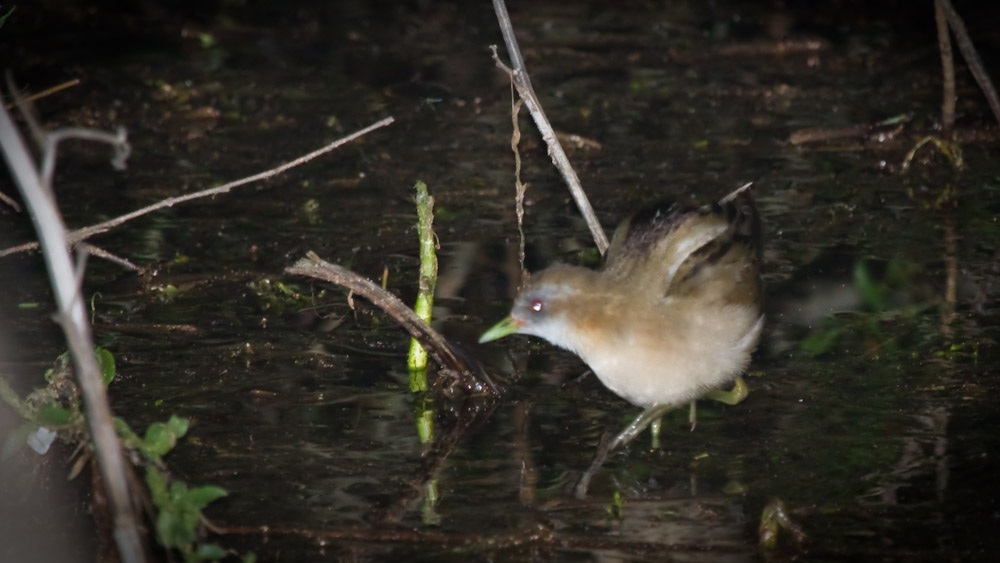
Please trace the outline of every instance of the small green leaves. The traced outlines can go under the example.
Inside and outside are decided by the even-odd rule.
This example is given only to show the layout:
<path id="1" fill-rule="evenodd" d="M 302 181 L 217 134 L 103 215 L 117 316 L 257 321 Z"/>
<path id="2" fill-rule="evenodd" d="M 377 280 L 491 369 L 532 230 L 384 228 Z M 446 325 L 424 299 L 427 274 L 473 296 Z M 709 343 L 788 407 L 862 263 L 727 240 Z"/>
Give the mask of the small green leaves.
<path id="1" fill-rule="evenodd" d="M 199 527 L 203 518 L 201 511 L 212 502 L 229 494 L 223 489 L 216 486 L 206 486 L 189 489 L 185 482 L 177 481 L 168 484 L 167 479 L 155 466 L 148 466 L 146 473 L 146 482 L 152 500 L 157 509 L 156 530 L 158 541 L 163 547 L 179 551 L 187 562 L 212 561 L 225 557 L 226 551 L 216 544 L 199 544 Z"/>
<path id="2" fill-rule="evenodd" d="M 68 425 L 71 420 L 71 412 L 59 405 L 54 403 L 44 405 L 38 409 L 36 420 L 40 425 L 58 427 Z"/>
<path id="3" fill-rule="evenodd" d="M 161 545 L 181 552 L 187 561 L 217 560 L 225 556 L 225 550 L 214 544 L 197 545 L 199 528 L 202 518 L 201 510 L 214 501 L 229 494 L 223 489 L 216 486 L 206 486 L 190 489 L 182 482 L 176 481 L 169 485 L 161 472 L 151 465 L 146 471 L 146 480 L 152 499 L 158 510 L 156 521 L 156 532 Z"/>
<path id="4" fill-rule="evenodd" d="M 104 348 L 96 346 L 95 351 L 96 358 L 101 371 L 102 376 L 105 386 L 108 386 L 114 378 L 116 373 L 116 367 L 114 357 L 111 352 Z"/>
<path id="5" fill-rule="evenodd" d="M 148 427 L 144 437 L 140 438 L 128 425 L 125 421 L 117 417 L 113 418 L 113 424 L 125 447 L 139 450 L 147 459 L 160 464 L 162 456 L 169 452 L 176 444 L 178 439 L 185 435 L 189 426 L 189 420 L 174 415 L 165 423 L 158 422 L 152 424 Z"/>
<path id="6" fill-rule="evenodd" d="M 620 492 L 615 490 L 611 503 L 605 506 L 605 511 L 608 517 L 614 519 L 622 519 L 623 517 L 625 501 Z"/>
<path id="7" fill-rule="evenodd" d="M 172 449 L 176 444 L 178 439 L 182 437 L 186 434 L 189 424 L 188 420 L 173 415 L 167 423 L 154 423 L 149 426 L 145 435 L 144 443 L 145 449 L 144 454 L 149 453 L 156 456 L 160 456 L 164 455 Z"/>

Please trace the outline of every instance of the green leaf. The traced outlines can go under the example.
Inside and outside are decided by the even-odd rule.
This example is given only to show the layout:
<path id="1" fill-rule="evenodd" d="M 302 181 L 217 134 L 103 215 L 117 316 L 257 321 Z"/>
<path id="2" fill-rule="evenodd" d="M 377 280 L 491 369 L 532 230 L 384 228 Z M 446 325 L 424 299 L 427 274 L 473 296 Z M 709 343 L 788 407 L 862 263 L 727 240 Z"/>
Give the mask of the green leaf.
<path id="1" fill-rule="evenodd" d="M 203 509 L 212 502 L 228 495 L 227 491 L 218 486 L 208 485 L 189 490 L 184 496 L 184 500 L 200 510 Z"/>
<path id="2" fill-rule="evenodd" d="M 29 436 L 36 431 L 39 425 L 36 421 L 30 421 L 10 432 L 0 454 L 0 461 L 8 459 L 19 451 L 26 443 Z"/>
<path id="3" fill-rule="evenodd" d="M 161 456 L 169 451 L 176 443 L 172 435 L 168 430 L 166 424 L 160 422 L 156 422 L 149 425 L 144 436 L 142 446 L 144 453 L 148 453 L 156 456 Z"/>
<path id="4" fill-rule="evenodd" d="M 179 439 L 185 435 L 189 427 L 189 419 L 172 415 L 167 424 L 168 430 L 175 435 Z"/>
<path id="5" fill-rule="evenodd" d="M 162 510 L 168 505 L 170 500 L 167 491 L 167 484 L 165 479 L 161 473 L 154 467 L 151 466 L 147 468 L 146 477 L 146 482 L 150 492 L 153 503 Z"/>
<path id="6" fill-rule="evenodd" d="M 865 261 L 860 259 L 855 265 L 853 274 L 854 280 L 854 284 L 865 304 L 874 311 L 880 312 L 885 310 L 885 298 L 887 293 L 887 289 L 884 284 L 873 279 Z"/>
<path id="7" fill-rule="evenodd" d="M 839 338 L 843 330 L 843 326 L 830 326 L 812 334 L 803 339 L 800 345 L 803 351 L 812 357 L 820 356 L 830 350 Z"/>
<path id="8" fill-rule="evenodd" d="M 225 550 L 217 544 L 211 543 L 209 544 L 202 544 L 198 546 L 196 553 L 197 557 L 202 560 L 216 560 L 224 558 L 227 554 Z"/>
<path id="9" fill-rule="evenodd" d="M 116 432 L 122 440 L 123 445 L 127 448 L 138 449 L 142 447 L 142 441 L 139 437 L 129 426 L 124 420 L 119 417 L 113 417 L 112 421 Z"/>
<path id="10" fill-rule="evenodd" d="M 95 347 L 95 355 L 101 371 L 102 376 L 105 386 L 108 386 L 114 378 L 116 373 L 116 368 L 113 354 L 108 350 L 101 347 Z"/>
<path id="11" fill-rule="evenodd" d="M 186 545 L 194 541 L 193 534 L 187 534 L 184 528 L 181 516 L 168 510 L 161 510 L 156 519 L 156 524 L 157 536 L 164 547 L 171 548 L 175 548 Z"/>
<path id="12" fill-rule="evenodd" d="M 42 425 L 47 426 L 59 427 L 69 424 L 71 416 L 71 412 L 60 405 L 54 403 L 50 403 L 39 408 L 36 417 L 36 421 Z"/>
<path id="13" fill-rule="evenodd" d="M 173 502 L 178 503 L 183 503 L 188 490 L 186 484 L 182 481 L 174 481 L 170 487 L 170 497 Z"/>

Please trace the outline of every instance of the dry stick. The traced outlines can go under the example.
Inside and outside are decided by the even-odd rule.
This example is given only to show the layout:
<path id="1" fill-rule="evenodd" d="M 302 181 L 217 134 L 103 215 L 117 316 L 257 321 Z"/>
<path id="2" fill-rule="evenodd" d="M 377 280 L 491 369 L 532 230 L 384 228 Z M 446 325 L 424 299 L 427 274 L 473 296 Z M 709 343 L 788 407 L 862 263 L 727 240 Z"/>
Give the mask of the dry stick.
<path id="1" fill-rule="evenodd" d="M 513 100 L 514 94 L 512 86 L 511 92 L 512 104 L 511 114 L 512 118 L 512 128 L 511 146 L 515 159 L 515 165 L 516 213 L 519 236 L 519 264 L 522 276 L 520 281 L 522 285 L 526 282 L 525 255 L 525 239 L 523 227 L 524 211 L 524 199 L 527 186 L 521 181 L 521 160 L 519 152 L 519 144 L 521 136 L 518 121 L 519 110 L 523 104 L 523 100 L 518 100 L 515 104 Z"/>
<path id="2" fill-rule="evenodd" d="M 939 2 L 935 2 L 935 16 L 937 27 L 938 43 L 942 66 L 943 87 L 942 114 L 942 132 L 945 139 L 952 140 L 955 120 L 956 97 L 955 88 L 955 76 L 953 56 L 948 26 L 943 10 Z"/>
<path id="3" fill-rule="evenodd" d="M 124 170 L 126 161 L 131 152 L 131 147 L 127 141 L 125 129 L 121 127 L 114 134 L 106 132 L 84 128 L 67 128 L 49 132 L 39 129 L 39 143 L 42 149 L 43 159 L 41 170 L 42 186 L 51 186 L 53 178 L 56 160 L 58 144 L 64 139 L 76 139 L 109 144 L 115 148 L 115 154 L 111 162 L 112 166 L 117 170 Z M 29 114 L 30 110 L 21 106 L 22 113 Z M 26 118 L 27 123 L 32 124 L 34 120 Z"/>
<path id="4" fill-rule="evenodd" d="M 141 272 L 143 269 L 127 259 L 109 252 L 99 247 L 87 243 L 83 243 L 78 248 L 84 249 L 87 254 L 96 256 L 125 268 L 134 272 Z"/>
<path id="5" fill-rule="evenodd" d="M 285 270 L 286 273 L 316 278 L 345 287 L 367 299 L 392 317 L 436 356 L 440 363 L 454 371 L 467 388 L 475 388 L 482 387 L 481 382 L 495 395 L 501 395 L 501 390 L 483 370 L 477 366 L 471 367 L 462 360 L 447 340 L 420 318 L 398 298 L 370 280 L 338 265 L 324 261 L 316 253 L 309 251 L 306 256 Z"/>
<path id="6" fill-rule="evenodd" d="M 395 121 L 390 116 L 319 149 L 270 170 L 213 188 L 181 196 L 168 198 L 157 203 L 98 224 L 82 228 L 68 233 L 65 243 L 72 245 L 95 235 L 105 232 L 126 222 L 158 210 L 196 199 L 223 194 L 239 186 L 270 178 L 333 150 L 374 130 L 389 125 Z M 38 248 L 38 242 L 33 242 L 0 250 L 1 257 Z"/>
<path id="7" fill-rule="evenodd" d="M 989 77 L 969 36 L 963 21 L 952 5 L 950 0 L 935 0 L 936 6 L 942 10 L 955 36 L 959 49 L 977 82 L 984 94 L 996 120 L 1000 123 L 1000 99 Z"/>
<path id="8" fill-rule="evenodd" d="M 0 146 L 24 199 L 44 248 L 44 255 L 58 306 L 57 319 L 65 333 L 84 401 L 87 420 L 114 517 L 114 534 L 121 559 L 127 563 L 137 563 L 145 561 L 142 536 L 129 492 L 124 458 L 118 438 L 112 424 L 106 391 L 94 351 L 93 341 L 71 258 L 66 243 L 66 230 L 51 192 L 51 186 L 43 186 L 24 140 L 5 108 L 0 108 Z"/>
<path id="9" fill-rule="evenodd" d="M 494 60 L 497 66 L 508 73 L 520 96 L 524 101 L 543 139 L 547 145 L 551 159 L 564 178 L 580 211 L 587 223 L 599 251 L 603 256 L 609 245 L 607 238 L 580 183 L 579 179 L 571 164 L 542 108 L 541 103 L 533 89 L 516 39 L 504 0 L 493 0 L 493 4 L 513 68 L 509 68 L 500 61 L 495 46 L 491 46 Z"/>
<path id="10" fill-rule="evenodd" d="M 68 81 L 46 89 L 42 91 L 23 98 L 23 101 L 29 103 L 38 99 L 51 95 L 60 91 L 80 84 L 80 81 L 77 77 Z M 5 108 L 10 109 L 14 107 L 14 103 L 13 102 L 6 104 Z"/>
<path id="11" fill-rule="evenodd" d="M 15 212 L 19 213 L 22 211 L 20 205 L 14 200 L 2 192 L 0 192 L 0 201 L 6 204 L 12 208 Z"/>

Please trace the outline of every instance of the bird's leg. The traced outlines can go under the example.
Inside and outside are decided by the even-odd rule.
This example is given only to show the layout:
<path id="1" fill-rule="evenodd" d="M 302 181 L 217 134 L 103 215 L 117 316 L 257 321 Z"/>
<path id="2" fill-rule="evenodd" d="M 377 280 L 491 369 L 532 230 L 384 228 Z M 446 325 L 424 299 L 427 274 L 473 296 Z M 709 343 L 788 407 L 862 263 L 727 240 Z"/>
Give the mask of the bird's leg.
<path id="1" fill-rule="evenodd" d="M 697 420 L 697 414 L 696 401 L 691 401 L 689 409 L 689 418 L 690 430 L 693 432 L 696 426 Z"/>
<path id="2" fill-rule="evenodd" d="M 748 387 L 741 376 L 736 378 L 733 388 L 729 391 L 717 390 L 710 391 L 703 396 L 705 398 L 717 401 L 732 406 L 741 402 L 749 395 Z"/>
<path id="3" fill-rule="evenodd" d="M 651 437 L 651 449 L 660 449 L 661 445 L 659 440 L 662 423 L 662 418 L 658 418 L 650 422 L 650 425 L 649 425 Z"/>
<path id="4" fill-rule="evenodd" d="M 661 418 L 672 406 L 668 404 L 655 405 L 646 409 L 638 416 L 610 442 L 608 450 L 611 451 L 622 445 L 629 443 L 632 440 L 653 422 Z"/>
<path id="5" fill-rule="evenodd" d="M 603 439 L 598 446 L 596 455 L 591 465 L 578 481 L 575 490 L 575 494 L 578 499 L 584 498 L 588 489 L 590 480 L 603 464 L 609 453 L 619 446 L 626 444 L 632 440 L 646 428 L 655 422 L 658 422 L 665 412 L 671 408 L 669 404 L 651 406 L 645 410 L 622 431 L 611 440 Z"/>

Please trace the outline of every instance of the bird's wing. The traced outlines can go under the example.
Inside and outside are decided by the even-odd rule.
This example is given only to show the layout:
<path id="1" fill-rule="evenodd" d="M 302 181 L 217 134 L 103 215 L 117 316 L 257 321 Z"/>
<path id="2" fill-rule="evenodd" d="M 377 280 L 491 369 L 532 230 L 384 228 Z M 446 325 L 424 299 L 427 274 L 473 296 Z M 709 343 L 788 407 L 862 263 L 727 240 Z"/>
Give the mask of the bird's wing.
<path id="1" fill-rule="evenodd" d="M 747 304 L 759 301 L 760 226 L 758 214 L 748 190 L 741 188 L 718 203 L 698 208 L 661 202 L 641 210 L 619 227 L 614 235 L 603 270 L 642 292 L 663 296 L 718 298 Z"/>

